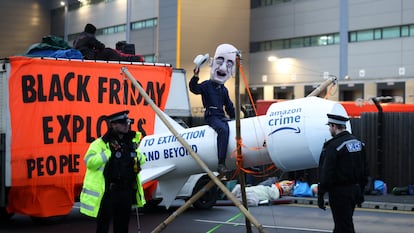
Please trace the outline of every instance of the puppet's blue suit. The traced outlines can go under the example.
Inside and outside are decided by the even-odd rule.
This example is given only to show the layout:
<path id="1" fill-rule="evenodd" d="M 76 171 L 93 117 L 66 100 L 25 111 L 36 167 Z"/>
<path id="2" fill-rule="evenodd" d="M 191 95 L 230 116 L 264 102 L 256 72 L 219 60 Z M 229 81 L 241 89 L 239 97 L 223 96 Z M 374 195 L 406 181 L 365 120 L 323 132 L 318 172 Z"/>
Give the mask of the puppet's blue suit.
<path id="1" fill-rule="evenodd" d="M 190 81 L 189 84 L 190 91 L 195 94 L 201 94 L 202 98 L 202 102 L 205 109 L 204 117 L 207 124 L 214 129 L 217 133 L 217 144 L 218 156 L 219 164 L 224 164 L 226 157 L 227 150 L 229 138 L 229 127 L 227 122 L 229 118 L 226 118 L 225 111 L 231 119 L 235 119 L 235 110 L 232 101 L 230 100 L 227 88 L 222 84 L 217 83 L 211 80 L 206 80 L 199 84 L 198 82 L 199 80 L 198 76 L 193 76 Z M 225 110 L 224 113 L 223 106 Z"/>

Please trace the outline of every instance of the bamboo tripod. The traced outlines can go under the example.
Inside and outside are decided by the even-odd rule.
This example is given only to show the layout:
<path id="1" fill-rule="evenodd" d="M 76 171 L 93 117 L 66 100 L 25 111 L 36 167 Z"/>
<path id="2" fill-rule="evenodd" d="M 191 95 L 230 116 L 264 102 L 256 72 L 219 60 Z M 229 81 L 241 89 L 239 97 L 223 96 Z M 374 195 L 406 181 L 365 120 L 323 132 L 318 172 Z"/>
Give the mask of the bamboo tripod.
<path id="1" fill-rule="evenodd" d="M 125 66 L 120 69 L 130 80 L 133 85 L 137 88 L 140 93 L 162 121 L 167 127 L 170 131 L 177 139 L 189 153 L 202 169 L 207 173 L 210 178 L 223 192 L 234 204 L 244 214 L 246 218 L 250 220 L 257 229 L 262 233 L 266 232 L 262 224 L 259 223 L 238 200 L 215 175 L 201 159 L 198 155 L 185 140 L 181 136 L 168 121 L 161 111 L 155 104 L 138 82 L 135 79 Z M 159 232 L 167 226 L 165 225 L 158 230 L 152 232 Z"/>

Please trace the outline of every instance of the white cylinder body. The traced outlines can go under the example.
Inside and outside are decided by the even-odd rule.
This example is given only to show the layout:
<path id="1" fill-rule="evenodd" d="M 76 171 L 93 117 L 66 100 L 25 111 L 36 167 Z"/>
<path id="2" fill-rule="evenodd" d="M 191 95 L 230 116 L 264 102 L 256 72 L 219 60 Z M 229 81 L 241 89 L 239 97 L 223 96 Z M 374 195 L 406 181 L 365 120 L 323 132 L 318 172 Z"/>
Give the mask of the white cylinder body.
<path id="1" fill-rule="evenodd" d="M 315 97 L 308 97 L 272 104 L 269 108 L 266 115 L 242 119 L 240 123 L 243 161 L 243 167 L 257 166 L 274 163 L 281 170 L 288 171 L 305 169 L 317 167 L 321 150 L 324 142 L 332 137 L 326 125 L 328 120 L 326 114 L 330 113 L 348 116 L 345 110 L 339 103 Z M 160 134 L 151 135 L 144 137 L 140 145 L 140 150 L 148 157 L 144 168 L 156 167 L 165 165 L 174 164 L 176 168 L 170 175 L 175 176 L 188 175 L 205 172 L 172 134 L 170 131 Z M 217 133 L 210 127 L 206 125 L 187 129 L 182 129 L 178 132 L 211 170 L 215 170 L 218 164 L 217 153 Z M 235 121 L 229 121 L 230 134 L 226 162 L 227 166 L 232 169 L 236 167 L 236 138 Z M 346 127 L 350 130 L 350 124 Z"/>
<path id="2" fill-rule="evenodd" d="M 346 110 L 339 103 L 315 97 L 305 98 L 277 103 L 270 106 L 266 114 L 266 125 L 267 145 L 270 156 L 274 164 L 280 169 L 287 171 L 298 170 L 317 167 L 319 162 L 319 157 L 322 149 L 323 143 L 331 138 L 327 123 L 328 122 L 327 113 L 337 114 L 347 116 Z M 351 130 L 349 122 L 346 129 Z"/>

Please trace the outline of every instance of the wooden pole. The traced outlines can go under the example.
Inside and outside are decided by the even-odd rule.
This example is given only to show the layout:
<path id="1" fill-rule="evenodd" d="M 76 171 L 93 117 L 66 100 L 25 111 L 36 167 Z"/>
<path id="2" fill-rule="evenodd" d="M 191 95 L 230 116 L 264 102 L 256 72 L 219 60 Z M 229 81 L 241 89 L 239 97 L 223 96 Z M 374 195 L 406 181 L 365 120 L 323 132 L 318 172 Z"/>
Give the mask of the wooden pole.
<path id="1" fill-rule="evenodd" d="M 240 60 L 240 56 L 241 55 L 237 54 L 236 59 L 235 90 L 235 111 L 236 123 L 235 121 L 236 127 L 236 140 L 237 146 L 236 144 L 237 152 L 237 161 L 241 163 L 242 164 L 237 164 L 242 167 L 243 166 L 242 161 L 241 133 L 240 118 L 241 105 L 240 100 L 240 64 L 241 64 Z M 246 189 L 245 174 L 242 168 L 239 172 L 239 180 L 241 188 L 241 192 L 243 205 L 246 209 L 248 209 L 248 205 L 247 201 L 246 192 L 245 187 Z M 251 233 L 252 229 L 251 224 L 248 218 L 245 218 L 246 231 L 247 233 Z"/>
<path id="2" fill-rule="evenodd" d="M 145 100 L 155 112 L 157 115 L 163 122 L 171 132 L 189 153 L 192 157 L 199 165 L 208 175 L 223 192 L 228 198 L 228 199 L 232 201 L 236 207 L 238 207 L 243 214 L 255 225 L 258 230 L 262 233 L 266 232 L 263 227 L 247 210 L 239 201 L 226 187 L 215 175 L 208 167 L 199 157 L 196 153 L 186 141 L 181 136 L 168 121 L 159 108 L 155 104 L 138 82 L 135 79 L 126 67 L 122 67 L 121 70 L 130 80 L 133 85 L 138 89 L 139 93 L 143 96 Z"/>
<path id="3" fill-rule="evenodd" d="M 305 97 L 317 96 L 331 84 L 336 82 L 337 80 L 338 79 L 334 76 L 332 76 L 330 77 L 316 88 L 309 94 Z"/>
<path id="4" fill-rule="evenodd" d="M 181 206 L 172 214 L 164 221 L 155 228 L 151 233 L 158 233 L 162 231 L 172 222 L 180 215 L 186 210 L 197 200 L 203 196 L 208 190 L 212 188 L 215 184 L 213 180 L 210 180 L 207 184 L 194 195 L 187 201 L 186 201 L 184 205 Z M 223 175 L 220 175 L 219 178 L 223 177 Z"/>

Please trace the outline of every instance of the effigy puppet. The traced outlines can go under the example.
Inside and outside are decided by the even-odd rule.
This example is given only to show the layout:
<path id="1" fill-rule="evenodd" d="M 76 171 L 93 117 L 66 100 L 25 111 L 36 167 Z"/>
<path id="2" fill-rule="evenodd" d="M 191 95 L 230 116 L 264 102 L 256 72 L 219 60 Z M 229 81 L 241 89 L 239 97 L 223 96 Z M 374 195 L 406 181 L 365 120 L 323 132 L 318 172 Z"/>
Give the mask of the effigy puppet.
<path id="1" fill-rule="evenodd" d="M 201 95 L 203 106 L 205 109 L 204 116 L 205 122 L 217 132 L 217 149 L 218 165 L 217 172 L 224 173 L 228 171 L 226 164 L 225 165 L 229 136 L 229 132 L 228 119 L 235 119 L 235 108 L 229 96 L 228 90 L 224 85 L 226 81 L 232 77 L 235 72 L 236 64 L 236 56 L 240 53 L 232 44 L 220 44 L 216 49 L 214 57 L 209 59 L 208 54 L 195 56 L 194 62 L 196 66 L 194 69 L 194 74 L 189 83 L 189 88 L 191 92 L 197 95 Z M 198 76 L 200 69 L 207 61 L 209 60 L 210 72 L 210 79 L 199 83 L 199 76 Z"/>

